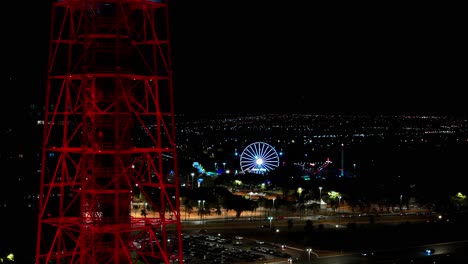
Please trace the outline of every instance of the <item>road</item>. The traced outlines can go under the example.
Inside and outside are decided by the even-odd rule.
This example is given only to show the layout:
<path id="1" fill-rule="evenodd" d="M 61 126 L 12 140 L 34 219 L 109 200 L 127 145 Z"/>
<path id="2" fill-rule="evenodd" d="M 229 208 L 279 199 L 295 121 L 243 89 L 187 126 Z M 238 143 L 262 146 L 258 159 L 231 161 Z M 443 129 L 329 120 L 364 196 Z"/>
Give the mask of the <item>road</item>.
<path id="1" fill-rule="evenodd" d="M 210 233 L 228 236 L 239 235 L 251 240 L 261 240 L 273 247 L 278 248 L 284 245 L 284 251 L 300 260 L 295 263 L 309 263 L 309 256 L 311 263 L 333 263 L 337 264 L 370 263 L 427 263 L 423 261 L 434 261 L 434 258 L 440 259 L 455 255 L 460 258 L 460 252 L 468 252 L 467 242 L 452 241 L 446 243 L 432 244 L 424 244 L 421 238 L 421 242 L 409 241 L 403 234 L 401 238 L 393 232 L 383 234 L 383 239 L 377 236 L 370 237 L 371 245 L 376 241 L 375 245 L 382 243 L 375 251 L 376 255 L 369 257 L 361 256 L 361 249 L 340 249 L 339 243 L 346 243 L 344 239 L 335 235 L 340 233 L 347 234 L 349 223 L 368 224 L 370 219 L 357 217 L 353 218 L 339 218 L 329 217 L 325 220 L 313 220 L 314 227 L 321 225 L 335 237 L 329 239 L 334 240 L 331 247 L 327 247 L 327 243 L 319 241 L 307 248 L 311 248 L 310 254 L 304 246 L 303 233 L 306 219 L 293 219 L 293 229 L 287 229 L 287 219 L 281 220 L 273 220 L 270 227 L 269 220 L 255 221 L 250 221 L 243 219 L 191 221 L 183 223 L 183 232 L 195 232 L 201 229 L 206 229 Z M 413 223 L 425 226 L 425 216 L 383 216 L 376 219 L 378 224 L 389 226 L 397 226 L 402 223 L 409 225 Z M 424 255 L 424 248 L 431 247 L 436 250 L 433 256 Z M 261 263 L 287 263 L 286 259 L 273 259 Z M 404 234 L 412 235 L 405 230 Z M 394 245 L 404 245 L 399 248 Z M 440 238 L 444 241 L 449 238 Z M 313 233 L 318 237 L 319 233 Z M 417 262 L 407 262 L 412 260 Z"/>
<path id="2" fill-rule="evenodd" d="M 468 263 L 468 258 L 466 254 L 468 251 L 468 240 L 464 241 L 458 241 L 434 244 L 429 244 L 408 248 L 394 248 L 376 251 L 374 256 L 363 256 L 358 252 L 357 252 L 334 256 L 322 257 L 311 256 L 311 263 L 320 264 L 358 264 L 373 263 L 377 264 L 382 263 L 458 263 Z M 433 254 L 427 254 L 425 250 L 431 248 L 435 250 Z M 309 263 L 308 261 L 304 260 L 297 263 Z"/>

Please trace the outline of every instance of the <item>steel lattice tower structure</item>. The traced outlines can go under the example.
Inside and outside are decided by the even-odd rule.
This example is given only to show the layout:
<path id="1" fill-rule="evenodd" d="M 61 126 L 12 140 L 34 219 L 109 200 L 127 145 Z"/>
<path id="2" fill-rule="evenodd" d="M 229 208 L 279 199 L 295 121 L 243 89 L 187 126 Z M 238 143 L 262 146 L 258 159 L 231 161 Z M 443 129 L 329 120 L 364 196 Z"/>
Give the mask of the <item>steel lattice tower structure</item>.
<path id="1" fill-rule="evenodd" d="M 56 0 L 51 3 L 50 37 L 44 122 L 36 255 L 36 263 L 78 263 L 82 264 L 125 263 L 157 263 L 182 262 L 182 248 L 174 115 L 168 7 L 166 0 Z"/>

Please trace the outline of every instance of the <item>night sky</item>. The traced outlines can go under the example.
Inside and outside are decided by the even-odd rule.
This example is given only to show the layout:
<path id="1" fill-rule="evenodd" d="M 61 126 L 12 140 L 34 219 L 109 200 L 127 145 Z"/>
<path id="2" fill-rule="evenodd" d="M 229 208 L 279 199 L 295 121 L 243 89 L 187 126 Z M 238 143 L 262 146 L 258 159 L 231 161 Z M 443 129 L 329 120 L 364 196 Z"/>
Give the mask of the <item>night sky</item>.
<path id="1" fill-rule="evenodd" d="M 461 65 L 466 60 L 465 41 L 462 33 L 461 18 L 454 7 L 410 5 L 343 5 L 339 4 L 315 5 L 309 2 L 301 4 L 290 4 L 298 1 L 283 1 L 281 5 L 263 0 L 262 5 L 245 2 L 219 1 L 201 6 L 191 1 L 177 1 L 175 20 L 174 49 L 178 107 L 185 109 L 181 102 L 192 108 L 200 108 L 207 111 L 213 107 L 222 111 L 245 111 L 335 113 L 426 113 L 430 112 L 449 113 L 466 113 L 462 91 L 466 83 Z"/>
<path id="2" fill-rule="evenodd" d="M 301 1 L 202 1 L 170 0 L 172 34 L 175 101 L 176 113 L 246 113 L 250 112 L 353 113 L 418 113 L 467 114 L 462 90 L 467 86 L 463 65 L 467 62 L 466 43 L 460 7 L 444 5 L 398 4 L 317 4 Z M 9 1 L 5 10 L 12 10 L 1 17 L 4 48 L 4 63 L 8 66 L 1 83 L 11 75 L 26 81 L 33 98 L 43 98 L 41 79 L 45 76 L 49 15 L 47 1 L 33 1 L 27 9 L 17 1 Z"/>

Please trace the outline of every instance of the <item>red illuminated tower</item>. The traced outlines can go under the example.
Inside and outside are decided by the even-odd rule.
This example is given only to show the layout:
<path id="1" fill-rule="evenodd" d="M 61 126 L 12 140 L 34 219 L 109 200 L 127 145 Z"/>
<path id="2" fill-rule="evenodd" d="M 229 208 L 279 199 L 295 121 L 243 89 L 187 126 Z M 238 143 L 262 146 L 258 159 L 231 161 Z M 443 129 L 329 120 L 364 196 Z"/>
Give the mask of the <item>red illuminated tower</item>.
<path id="1" fill-rule="evenodd" d="M 36 258 L 36 264 L 63 263 L 97 264 L 112 263 L 157 263 L 182 262 L 182 249 L 175 133 L 168 13 L 167 0 L 54 0 L 51 6 L 51 20 L 43 142 Z"/>

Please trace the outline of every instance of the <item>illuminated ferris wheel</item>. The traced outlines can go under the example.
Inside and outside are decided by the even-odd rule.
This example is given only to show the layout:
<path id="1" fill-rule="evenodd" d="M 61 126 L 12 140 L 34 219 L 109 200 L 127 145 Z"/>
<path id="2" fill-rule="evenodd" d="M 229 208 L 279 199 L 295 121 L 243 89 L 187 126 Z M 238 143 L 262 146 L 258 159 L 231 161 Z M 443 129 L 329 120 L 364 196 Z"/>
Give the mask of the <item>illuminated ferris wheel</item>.
<path id="1" fill-rule="evenodd" d="M 243 172 L 247 172 L 261 174 L 265 173 L 274 169 L 279 166 L 279 158 L 278 154 L 274 148 L 270 145 L 266 143 L 262 142 L 255 142 L 247 146 L 243 151 L 240 156 L 240 167 Z"/>

